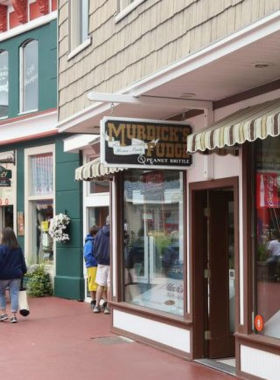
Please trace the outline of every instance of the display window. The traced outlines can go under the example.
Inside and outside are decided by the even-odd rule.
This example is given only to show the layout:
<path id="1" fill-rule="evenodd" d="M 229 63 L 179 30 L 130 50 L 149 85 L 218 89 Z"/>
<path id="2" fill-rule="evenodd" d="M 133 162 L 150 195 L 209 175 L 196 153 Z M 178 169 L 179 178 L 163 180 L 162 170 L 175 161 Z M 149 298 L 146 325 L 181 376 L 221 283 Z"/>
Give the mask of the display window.
<path id="1" fill-rule="evenodd" d="M 254 202 L 255 220 L 255 282 L 254 289 L 255 311 L 255 329 L 256 333 L 280 339 L 280 236 L 280 137 L 269 137 L 264 140 L 259 140 L 254 143 L 254 158 L 255 168 L 254 172 L 255 192 Z"/>
<path id="2" fill-rule="evenodd" d="M 184 312 L 184 233 L 183 212 L 184 208 L 183 197 L 183 172 L 178 171 L 144 170 L 134 170 L 124 172 L 123 198 L 124 219 L 123 223 L 124 239 L 124 288 L 125 302 L 182 316 Z"/>
<path id="3" fill-rule="evenodd" d="M 32 251 L 34 255 L 32 262 L 39 264 L 43 263 L 48 264 L 53 264 L 53 249 L 54 245 L 52 237 L 48 234 L 50 222 L 54 215 L 53 208 L 53 201 L 36 201 L 32 202 L 33 214 L 33 219 L 36 220 L 36 230 L 33 230 L 33 247 Z"/>
<path id="4" fill-rule="evenodd" d="M 50 220 L 54 217 L 54 153 L 54 145 L 43 146 L 30 148 L 25 150 L 25 192 L 26 196 L 25 205 L 25 216 L 24 214 L 25 227 L 22 233 L 25 237 L 25 250 L 28 264 L 46 264 L 51 271 L 55 262 L 54 258 L 55 244 L 49 233 Z"/>
<path id="5" fill-rule="evenodd" d="M 53 157 L 51 153 L 45 153 L 47 154 L 42 154 L 31 156 L 31 164 L 32 180 L 31 195 L 37 196 L 44 195 L 53 195 Z"/>

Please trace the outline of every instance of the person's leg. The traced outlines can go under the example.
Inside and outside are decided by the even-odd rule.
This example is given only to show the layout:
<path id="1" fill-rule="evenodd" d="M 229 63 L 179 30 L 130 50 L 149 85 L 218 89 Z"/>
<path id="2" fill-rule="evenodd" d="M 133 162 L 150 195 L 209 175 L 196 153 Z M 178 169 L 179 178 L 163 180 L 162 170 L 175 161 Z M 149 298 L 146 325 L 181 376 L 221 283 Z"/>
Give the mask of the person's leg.
<path id="1" fill-rule="evenodd" d="M 96 291 L 97 287 L 95 282 L 96 274 L 96 267 L 89 267 L 87 268 L 88 282 L 88 289 L 90 293 L 91 299 L 91 306 L 93 309 L 96 303 Z"/>
<path id="2" fill-rule="evenodd" d="M 98 306 L 100 306 L 100 302 L 102 298 L 103 295 L 104 287 L 100 285 L 98 285 L 96 295 L 96 306 L 100 307 Z"/>
<path id="3" fill-rule="evenodd" d="M 9 281 L 9 285 L 11 302 L 11 312 L 13 315 L 11 319 L 12 323 L 13 321 L 13 317 L 16 318 L 16 314 L 18 311 L 18 302 L 21 279 L 14 279 Z"/>
<path id="4" fill-rule="evenodd" d="M 8 319 L 6 311 L 6 288 L 8 285 L 9 281 L 7 280 L 0 280 L 0 321 L 4 321 L 4 320 Z"/>
<path id="5" fill-rule="evenodd" d="M 276 266 L 275 256 L 273 256 L 269 258 L 266 262 L 268 270 L 268 273 L 269 279 L 274 279 L 275 275 L 275 264 Z"/>
<path id="6" fill-rule="evenodd" d="M 97 270 L 96 278 L 96 282 L 98 285 L 96 293 L 96 304 L 93 311 L 95 312 L 93 313 L 99 313 L 100 311 L 100 302 L 103 294 L 104 288 L 104 287 L 106 284 L 106 277 L 105 266 L 103 265 L 98 265 Z"/>
<path id="7" fill-rule="evenodd" d="M 110 304 L 109 306 L 110 298 L 110 266 L 107 266 L 106 271 L 107 290 L 107 301 L 105 306 L 104 307 L 104 314 L 110 314 Z"/>

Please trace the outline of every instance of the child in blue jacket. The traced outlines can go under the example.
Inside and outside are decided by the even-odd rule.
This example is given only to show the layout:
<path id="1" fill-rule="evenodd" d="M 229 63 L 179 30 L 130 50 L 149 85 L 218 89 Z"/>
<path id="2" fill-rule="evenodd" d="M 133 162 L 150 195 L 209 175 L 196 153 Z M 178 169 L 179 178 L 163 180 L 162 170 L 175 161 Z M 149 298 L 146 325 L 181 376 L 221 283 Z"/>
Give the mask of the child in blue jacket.
<path id="1" fill-rule="evenodd" d="M 95 281 L 96 278 L 97 264 L 94 254 L 94 247 L 95 237 L 99 229 L 99 227 L 98 226 L 94 226 L 90 228 L 89 233 L 86 237 L 85 239 L 84 252 L 84 256 L 85 264 L 87 269 L 88 285 L 88 289 L 90 293 L 91 299 L 91 306 L 93 309 L 96 303 L 96 294 L 97 286 L 98 286 Z"/>

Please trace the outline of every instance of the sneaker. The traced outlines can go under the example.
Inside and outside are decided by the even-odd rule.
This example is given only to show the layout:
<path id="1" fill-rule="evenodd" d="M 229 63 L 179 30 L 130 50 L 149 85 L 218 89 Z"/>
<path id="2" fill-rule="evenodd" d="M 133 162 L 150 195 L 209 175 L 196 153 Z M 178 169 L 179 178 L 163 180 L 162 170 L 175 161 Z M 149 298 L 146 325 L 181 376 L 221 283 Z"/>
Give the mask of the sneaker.
<path id="1" fill-rule="evenodd" d="M 95 305 L 93 309 L 93 313 L 100 313 L 100 307 L 96 305 Z"/>
<path id="2" fill-rule="evenodd" d="M 96 300 L 92 300 L 90 304 L 90 305 L 93 310 L 96 304 Z"/>
<path id="3" fill-rule="evenodd" d="M 104 309 L 104 314 L 110 314 L 110 309 L 107 305 Z"/>
<path id="4" fill-rule="evenodd" d="M 2 322 L 8 320 L 8 315 L 6 314 L 2 314 L 0 317 L 0 321 Z"/>
<path id="5" fill-rule="evenodd" d="M 10 318 L 10 322 L 13 323 L 17 323 L 18 321 L 16 317 L 14 316 Z"/>

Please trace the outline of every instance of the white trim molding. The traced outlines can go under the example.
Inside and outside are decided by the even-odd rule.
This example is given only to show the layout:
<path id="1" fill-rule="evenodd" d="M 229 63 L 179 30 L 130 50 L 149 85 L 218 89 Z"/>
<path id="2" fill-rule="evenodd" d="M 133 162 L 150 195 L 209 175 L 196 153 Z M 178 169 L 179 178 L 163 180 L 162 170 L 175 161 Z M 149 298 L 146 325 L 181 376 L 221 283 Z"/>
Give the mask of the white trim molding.
<path id="1" fill-rule="evenodd" d="M 150 106 L 158 106 L 163 107 L 170 106 L 182 108 L 203 109 L 207 109 L 212 110 L 212 101 L 193 100 L 189 100 L 174 98 L 157 97 L 153 96 L 141 96 L 137 97 L 129 95 L 90 92 L 87 96 L 89 100 L 96 101 L 101 101 L 107 103 L 122 103 L 135 105 Z"/>
<path id="2" fill-rule="evenodd" d="M 27 117 L 21 120 L 16 119 L 13 121 L 7 120 L 8 122 L 0 125 L 1 143 L 7 142 L 16 138 L 18 139 L 22 138 L 31 137 L 34 135 L 43 134 L 49 132 L 56 131 L 57 123 L 57 111 L 52 111 L 54 112 L 50 112 L 35 116 Z"/>
<path id="3" fill-rule="evenodd" d="M 89 36 L 87 39 L 74 49 L 68 54 L 67 59 L 69 60 L 71 59 L 82 51 L 90 45 L 92 41 L 91 37 Z"/>
<path id="4" fill-rule="evenodd" d="M 132 3 L 120 10 L 120 11 L 115 17 L 115 23 L 119 22 L 121 20 L 134 10 L 137 7 L 146 0 L 134 0 Z"/>
<path id="5" fill-rule="evenodd" d="M 37 28 L 46 24 L 56 19 L 57 19 L 57 11 L 54 11 L 44 16 L 39 17 L 25 24 L 20 25 L 7 31 L 0 34 L 0 42 L 7 40 L 18 35 L 20 35 L 33 29 Z"/>

